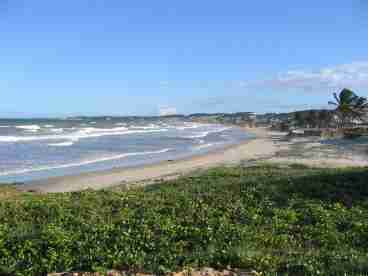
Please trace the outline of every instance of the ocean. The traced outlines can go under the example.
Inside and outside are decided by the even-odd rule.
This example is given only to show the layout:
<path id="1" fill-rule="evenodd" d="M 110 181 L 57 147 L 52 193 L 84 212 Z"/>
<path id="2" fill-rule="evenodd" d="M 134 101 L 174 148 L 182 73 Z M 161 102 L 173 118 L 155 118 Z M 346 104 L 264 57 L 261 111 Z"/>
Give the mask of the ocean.
<path id="1" fill-rule="evenodd" d="M 202 154 L 228 146 L 252 137 L 239 128 L 213 124 L 195 123 L 176 118 L 152 118 L 148 119 L 137 117 L 101 117 L 96 118 L 42 119 L 0 119 L 0 183 L 18 183 L 58 176 L 71 175 L 95 171 L 106 170 L 118 167 L 130 167 L 146 165 L 166 160 L 174 160 Z"/>

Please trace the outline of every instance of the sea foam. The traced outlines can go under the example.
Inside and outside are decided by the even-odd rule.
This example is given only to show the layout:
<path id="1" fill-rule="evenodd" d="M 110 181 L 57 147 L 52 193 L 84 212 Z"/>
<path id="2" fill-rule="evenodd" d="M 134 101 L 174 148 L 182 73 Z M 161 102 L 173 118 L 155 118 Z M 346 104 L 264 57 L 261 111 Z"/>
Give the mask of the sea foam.
<path id="1" fill-rule="evenodd" d="M 49 146 L 59 147 L 63 147 L 72 146 L 75 142 L 73 141 L 69 141 L 65 142 L 57 143 L 51 143 L 47 145 Z"/>
<path id="2" fill-rule="evenodd" d="M 113 136 L 133 134 L 141 134 L 157 132 L 161 132 L 168 131 L 168 129 L 158 129 L 136 130 L 130 130 L 124 127 L 121 127 L 109 129 L 96 128 L 90 127 L 88 128 L 83 128 L 75 132 L 69 134 L 65 134 L 57 135 L 58 134 L 50 135 L 26 136 L 0 136 L 0 142 L 28 142 L 32 141 L 53 140 L 76 140 L 89 138 L 93 138 L 105 136 Z"/>
<path id="3" fill-rule="evenodd" d="M 131 129 L 160 129 L 160 126 L 152 124 L 151 124 L 147 126 L 130 126 Z"/>
<path id="4" fill-rule="evenodd" d="M 196 138 L 204 138 L 206 137 L 210 134 L 222 132 L 227 130 L 231 128 L 228 127 L 224 127 L 226 128 L 222 128 L 214 130 L 204 131 L 198 134 L 188 135 L 190 136 L 183 136 L 183 138 L 195 139 Z"/>
<path id="5" fill-rule="evenodd" d="M 17 170 L 2 172 L 0 172 L 0 176 L 13 175 L 15 175 L 27 173 L 36 172 L 48 170 L 59 169 L 65 168 L 76 167 L 92 164 L 101 162 L 110 161 L 126 158 L 131 156 L 148 155 L 153 155 L 158 154 L 165 153 L 172 150 L 171 148 L 166 148 L 161 150 L 153 151 L 133 152 L 129 153 L 125 153 L 111 156 L 103 157 L 96 159 L 91 159 L 73 163 L 59 165 L 51 166 L 44 166 L 33 168 Z"/>
<path id="6" fill-rule="evenodd" d="M 36 132 L 40 130 L 42 128 L 38 125 L 21 125 L 19 126 L 15 126 L 15 128 L 20 129 L 22 129 L 26 131 L 32 132 Z"/>

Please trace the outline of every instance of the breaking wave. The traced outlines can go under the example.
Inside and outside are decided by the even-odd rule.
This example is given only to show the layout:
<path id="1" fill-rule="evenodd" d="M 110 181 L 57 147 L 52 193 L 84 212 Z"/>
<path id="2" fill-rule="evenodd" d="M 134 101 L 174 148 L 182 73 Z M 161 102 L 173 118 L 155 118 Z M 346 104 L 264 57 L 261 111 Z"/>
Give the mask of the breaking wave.
<path id="1" fill-rule="evenodd" d="M 227 130 L 231 128 L 227 127 L 224 127 L 226 128 L 215 129 L 217 130 L 206 131 L 200 132 L 202 133 L 187 136 L 183 136 L 183 138 L 188 138 L 193 139 L 200 138 L 204 138 L 208 136 L 210 134 L 222 132 Z"/>
<path id="2" fill-rule="evenodd" d="M 40 129 L 41 131 L 41 127 L 38 125 L 23 125 L 19 126 L 15 126 L 16 129 L 21 129 L 27 132 L 31 132 L 35 133 L 39 131 Z"/>
<path id="3" fill-rule="evenodd" d="M 65 168 L 76 167 L 92 164 L 102 162 L 116 160 L 121 159 L 132 156 L 145 155 L 151 155 L 165 153 L 172 150 L 171 148 L 165 148 L 165 149 L 154 151 L 133 152 L 116 155 L 94 159 L 86 160 L 79 162 L 72 163 L 52 166 L 44 166 L 33 168 L 17 170 L 2 172 L 0 172 L 0 176 L 13 175 L 15 175 L 27 173 L 36 172 L 48 170 L 59 169 Z"/>
<path id="4" fill-rule="evenodd" d="M 132 134 L 141 134 L 157 132 L 163 132 L 168 130 L 166 129 L 160 129 L 134 130 L 130 130 L 124 127 L 115 128 L 109 129 L 95 128 L 89 127 L 91 128 L 84 128 L 77 131 L 73 133 L 68 134 L 56 135 L 57 134 L 49 135 L 23 136 L 0 136 L 0 142 L 28 142 L 32 141 L 53 140 L 78 140 L 88 138 L 93 138 L 105 136 L 112 136 Z"/>
<path id="5" fill-rule="evenodd" d="M 47 145 L 49 146 L 59 147 L 63 147 L 72 146 L 75 142 L 73 141 L 69 141 L 67 142 L 55 143 L 51 143 Z"/>

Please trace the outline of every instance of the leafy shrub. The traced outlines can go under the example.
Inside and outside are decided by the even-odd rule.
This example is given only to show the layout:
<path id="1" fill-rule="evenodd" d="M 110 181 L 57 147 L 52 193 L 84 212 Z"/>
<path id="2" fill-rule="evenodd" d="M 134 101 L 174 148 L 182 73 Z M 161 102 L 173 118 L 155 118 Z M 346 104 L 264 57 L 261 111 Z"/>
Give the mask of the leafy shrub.
<path id="1" fill-rule="evenodd" d="M 196 176 L 185 177 L 140 189 L 124 191 L 113 190 L 75 192 L 71 193 L 39 195 L 20 194 L 5 198 L 0 203 L 0 275 L 42 275 L 48 272 L 75 271 L 102 271 L 113 268 L 162 273 L 192 266 L 235 267 L 285 275 L 330 275 L 368 273 L 368 200 L 367 169 L 316 169 L 294 166 L 288 168 L 273 166 L 215 168 Z"/>

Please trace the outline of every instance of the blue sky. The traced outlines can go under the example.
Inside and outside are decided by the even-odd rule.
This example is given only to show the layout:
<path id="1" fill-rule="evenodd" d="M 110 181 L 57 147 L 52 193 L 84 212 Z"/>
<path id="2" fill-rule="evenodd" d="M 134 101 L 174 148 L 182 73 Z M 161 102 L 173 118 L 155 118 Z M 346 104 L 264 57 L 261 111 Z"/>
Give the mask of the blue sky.
<path id="1" fill-rule="evenodd" d="M 64 0 L 60 1 L 36 0 L 0 0 L 0 94 L 0 116 L 51 116 L 84 114 L 89 115 L 155 115 L 160 108 L 175 108 L 179 113 L 253 111 L 258 112 L 281 111 L 325 106 L 331 93 L 347 86 L 364 96 L 368 96 L 368 3 L 362 0 L 340 1 L 325 0 L 295 1 L 289 0 L 271 1 L 267 0 L 249 1 L 240 0 L 226 1 L 193 0 L 179 1 Z"/>

